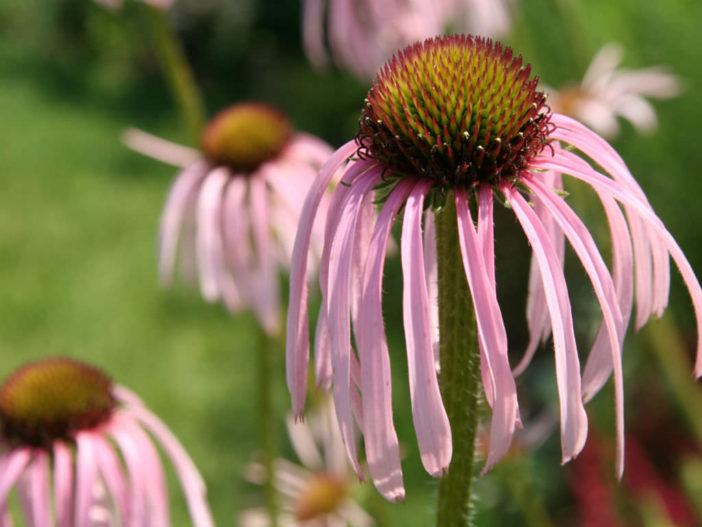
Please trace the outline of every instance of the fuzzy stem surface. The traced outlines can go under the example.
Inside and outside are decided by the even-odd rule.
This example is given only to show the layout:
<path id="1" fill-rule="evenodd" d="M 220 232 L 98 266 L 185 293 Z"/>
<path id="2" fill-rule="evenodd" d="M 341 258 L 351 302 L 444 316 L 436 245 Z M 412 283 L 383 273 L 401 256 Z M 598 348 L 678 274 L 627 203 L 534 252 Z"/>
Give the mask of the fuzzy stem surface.
<path id="1" fill-rule="evenodd" d="M 455 527 L 460 525 L 471 526 L 471 495 L 475 456 L 475 441 L 478 422 L 478 401 L 480 385 L 480 359 L 474 310 L 463 265 L 458 236 L 456 209 L 451 192 L 442 211 L 436 213 L 436 236 L 437 240 L 439 323 L 440 331 L 440 386 L 443 402 L 447 412 L 452 431 L 453 453 L 448 473 L 439 482 L 437 505 L 437 527 Z"/>

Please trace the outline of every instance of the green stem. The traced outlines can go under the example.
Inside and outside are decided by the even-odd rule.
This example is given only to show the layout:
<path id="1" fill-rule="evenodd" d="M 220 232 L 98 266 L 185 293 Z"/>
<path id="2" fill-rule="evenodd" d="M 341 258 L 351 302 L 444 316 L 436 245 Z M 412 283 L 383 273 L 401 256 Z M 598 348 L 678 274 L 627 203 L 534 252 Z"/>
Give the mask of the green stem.
<path id="1" fill-rule="evenodd" d="M 188 129 L 195 144 L 199 144 L 201 132 L 205 122 L 206 114 L 202 98 L 194 78 L 192 70 L 180 44 L 168 21 L 164 12 L 160 9 L 147 6 L 156 51 L 166 80 L 170 87 L 184 124 Z"/>
<path id="2" fill-rule="evenodd" d="M 274 482 L 275 478 L 274 464 L 277 452 L 276 445 L 275 424 L 273 402 L 273 381 L 276 345 L 274 338 L 266 334 L 264 330 L 260 328 L 260 343 L 258 357 L 258 379 L 259 401 L 258 413 L 260 442 L 263 457 L 262 462 L 264 469 L 264 492 L 267 512 L 270 518 L 270 527 L 278 527 L 278 500 Z"/>
<path id="3" fill-rule="evenodd" d="M 449 194 L 446 207 L 436 215 L 437 258 L 438 262 L 440 345 L 440 385 L 443 401 L 450 422 L 453 441 L 453 454 L 448 473 L 439 483 L 437 510 L 437 527 L 453 527 L 470 524 L 471 500 L 471 485 L 474 473 L 475 443 L 478 420 L 478 398 L 480 383 L 480 362 L 475 317 L 459 246 L 456 213 L 452 192 Z"/>

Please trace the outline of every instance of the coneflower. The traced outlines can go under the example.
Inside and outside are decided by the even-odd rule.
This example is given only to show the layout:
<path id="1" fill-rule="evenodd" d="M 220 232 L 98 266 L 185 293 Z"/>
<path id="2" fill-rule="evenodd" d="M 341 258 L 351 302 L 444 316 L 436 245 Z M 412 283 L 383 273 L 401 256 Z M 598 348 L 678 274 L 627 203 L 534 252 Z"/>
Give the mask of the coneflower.
<path id="1" fill-rule="evenodd" d="M 324 220 L 326 234 L 320 272 L 322 299 L 315 344 L 317 383 L 332 387 L 338 420 L 352 462 L 360 473 L 353 433 L 355 419 L 362 433 L 371 476 L 382 495 L 393 501 L 404 498 L 398 441 L 392 419 L 390 366 L 381 308 L 383 267 L 391 227 L 399 213 L 402 217 L 401 252 L 403 280 L 403 313 L 413 418 L 423 464 L 430 475 L 460 478 L 439 489 L 439 518 L 446 510 L 441 500 L 465 501 L 472 471 L 477 395 L 472 378 L 481 375 L 484 394 L 493 411 L 486 471 L 505 454 L 520 420 L 514 378 L 507 358 L 507 336 L 496 294 L 493 229 L 494 200 L 511 208 L 533 250 L 536 275 L 529 294 L 540 298 L 544 316 L 532 308 L 530 327 L 541 334 L 552 332 L 560 407 L 562 456 L 565 463 L 582 450 L 588 430 L 583 400 L 598 391 L 613 370 L 618 441 L 617 473 L 623 470 L 623 398 L 621 348 L 636 290 L 638 325 L 653 315 L 660 315 L 668 303 L 669 255 L 674 259 L 691 294 L 699 327 L 702 322 L 702 290 L 684 254 L 654 212 L 619 155 L 600 137 L 575 120 L 550 111 L 529 69 L 510 49 L 480 37 L 452 36 L 426 40 L 401 50 L 382 68 L 366 97 L 357 137 L 335 152 L 309 193 L 301 217 L 291 269 L 291 303 L 287 325 L 287 375 L 295 415 L 303 414 L 309 354 L 306 263 L 314 219 L 323 213 L 317 207 L 336 170 L 343 172 Z M 564 276 L 561 244 L 567 238 L 591 281 L 605 319 L 581 378 L 570 300 Z M 568 204 L 561 189 L 563 174 L 591 185 L 604 207 L 611 231 L 612 267 L 608 269 L 588 229 Z M 472 310 L 477 324 L 477 346 L 471 342 Z M 441 368 L 441 392 L 436 367 L 437 338 Z M 698 349 L 695 375 L 702 375 L 702 354 Z M 442 524 L 451 526 L 462 509 Z M 383 204 L 376 218 L 373 212 L 377 202 Z"/>

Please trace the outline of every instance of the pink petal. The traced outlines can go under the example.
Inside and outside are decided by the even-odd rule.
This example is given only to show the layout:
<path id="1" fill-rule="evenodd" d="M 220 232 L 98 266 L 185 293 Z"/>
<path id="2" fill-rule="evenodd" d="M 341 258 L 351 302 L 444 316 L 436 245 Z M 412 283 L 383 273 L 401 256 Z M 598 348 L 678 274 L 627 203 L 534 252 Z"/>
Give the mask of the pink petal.
<path id="1" fill-rule="evenodd" d="M 246 199 L 248 184 L 244 178 L 237 177 L 231 178 L 224 191 L 222 207 L 222 222 L 221 222 L 224 258 L 231 277 L 231 286 L 223 291 L 224 300 L 227 307 L 232 313 L 236 313 L 246 304 L 251 304 L 253 281 L 249 269 L 252 258 L 250 228 L 250 218 L 247 209 Z"/>
<path id="2" fill-rule="evenodd" d="M 675 240 L 652 210 L 648 204 L 643 202 L 626 188 L 592 169 L 587 170 L 570 161 L 571 153 L 560 151 L 553 157 L 534 159 L 532 163 L 534 167 L 541 166 L 548 168 L 553 168 L 577 178 L 589 184 L 597 191 L 607 194 L 621 203 L 629 210 L 637 214 L 639 219 L 656 234 L 674 260 L 688 289 L 695 311 L 698 330 L 698 342 L 695 367 L 695 377 L 702 377 L 702 334 L 700 330 L 702 326 L 702 290 L 691 266 Z"/>
<path id="3" fill-rule="evenodd" d="M 271 247 L 271 238 L 269 222 L 269 207 L 267 193 L 264 180 L 253 175 L 250 179 L 250 199 L 252 232 L 256 257 L 257 271 L 252 273 L 256 280 L 256 289 L 252 298 L 254 310 L 267 333 L 273 335 L 278 333 L 280 329 L 280 301 L 279 284 Z"/>
<path id="4" fill-rule="evenodd" d="M 627 327 L 631 315 L 633 300 L 633 257 L 631 240 L 626 220 L 619 207 L 613 199 L 606 195 L 598 194 L 605 209 L 608 220 L 612 245 L 612 257 L 613 279 L 623 319 L 623 327 Z M 612 370 L 612 357 L 604 322 L 599 331 L 589 355 L 583 373 L 583 400 L 587 402 L 600 390 L 607 380 Z"/>
<path id="5" fill-rule="evenodd" d="M 301 415 L 304 407 L 307 385 L 307 372 L 309 357 L 309 330 L 307 296 L 307 256 L 316 213 L 332 178 L 337 171 L 357 149 L 356 141 L 350 141 L 336 151 L 322 169 L 319 176 L 310 189 L 304 205 L 300 220 L 291 262 L 290 281 L 290 302 L 286 329 L 286 369 L 287 383 L 291 396 L 294 415 Z"/>
<path id="6" fill-rule="evenodd" d="M 521 375 L 531 361 L 538 347 L 546 342 L 551 333 L 551 329 L 546 301 L 538 265 L 532 254 L 530 269 L 526 311 L 530 338 L 524 355 L 513 371 L 515 376 Z M 565 258 L 565 246 L 563 233 L 557 227 L 538 199 L 534 198 L 534 210 L 547 231 L 562 265 Z M 540 174 L 546 185 L 559 190 L 563 188 L 560 173 L 548 171 Z"/>
<path id="7" fill-rule="evenodd" d="M 158 453 L 148 437 L 140 427 L 131 419 L 124 417 L 120 425 L 124 430 L 135 441 L 141 457 L 141 476 L 144 480 L 149 507 L 149 525 L 156 527 L 166 527 L 170 526 L 168 496 L 163 468 Z"/>
<path id="8" fill-rule="evenodd" d="M 492 188 L 488 185 L 481 185 L 478 195 L 478 212 L 479 216 L 478 229 L 478 237 L 487 275 L 491 283 L 491 287 L 496 293 L 495 272 L 493 205 Z M 480 355 L 481 378 L 486 399 L 492 410 L 497 396 L 494 380 L 494 375 L 490 359 L 483 344 L 483 339 L 478 339 Z"/>
<path id="9" fill-rule="evenodd" d="M 608 332 L 612 363 L 614 370 L 616 428 L 617 432 L 617 449 L 616 470 L 619 477 L 623 474 L 624 452 L 624 419 L 623 382 L 621 349 L 626 330 L 612 279 L 592 237 L 583 223 L 561 198 L 552 193 L 535 178 L 525 178 L 527 185 L 536 193 L 558 223 L 581 261 L 591 281 L 603 313 Z"/>
<path id="10" fill-rule="evenodd" d="M 159 241 L 159 274 L 162 285 L 167 286 L 172 285 L 178 249 L 179 236 L 187 209 L 189 204 L 194 200 L 202 180 L 207 172 L 207 165 L 203 163 L 198 163 L 186 169 L 178 175 L 169 192 L 161 218 Z"/>
<path id="11" fill-rule="evenodd" d="M 205 497 L 206 491 L 204 482 L 197 469 L 185 450 L 177 439 L 161 420 L 142 403 L 140 399 L 123 386 L 115 386 L 114 390 L 117 397 L 128 405 L 127 412 L 140 421 L 145 427 L 158 441 L 169 457 L 175 468 L 178 477 L 181 483 L 195 527 L 211 527 L 214 523 Z"/>
<path id="12" fill-rule="evenodd" d="M 636 219 L 630 219 L 636 259 L 637 274 L 636 272 L 637 308 L 636 325 L 639 329 L 654 312 L 660 317 L 667 304 L 670 281 L 669 259 L 663 243 L 655 233 L 647 232 L 638 223 Z M 602 138 L 577 121 L 562 115 L 554 114 L 550 121 L 558 126 L 552 135 L 575 146 L 593 159 L 597 159 L 599 164 L 617 181 L 626 187 L 645 204 L 650 206 L 643 191 L 627 168 L 624 162 L 614 149 Z M 649 252 L 653 257 L 653 271 L 649 257 Z"/>
<path id="13" fill-rule="evenodd" d="M 147 495 L 146 482 L 142 476 L 143 463 L 139 450 L 139 446 L 132 436 L 125 431 L 119 419 L 113 418 L 108 427 L 107 431 L 113 438 L 117 444 L 127 467 L 130 482 L 129 487 L 130 492 L 128 509 L 129 517 L 125 524 L 136 526 L 142 525 L 148 517 L 147 506 Z"/>
<path id="14" fill-rule="evenodd" d="M 350 331 L 350 308 L 351 262 L 354 249 L 353 242 L 360 205 L 364 198 L 382 176 L 379 168 L 373 167 L 361 175 L 352 185 L 341 204 L 339 216 L 334 233 L 329 254 L 329 271 L 328 282 L 330 286 L 328 292 L 327 313 L 331 343 L 331 356 L 333 368 L 334 400 L 341 433 L 347 448 L 350 460 L 360 478 L 361 471 L 357 461 L 350 402 L 350 356 L 351 352 Z"/>
<path id="15" fill-rule="evenodd" d="M 18 480 L 23 473 L 33 454 L 32 450 L 28 448 L 23 447 L 21 448 L 13 449 L 3 455 L 0 459 L 0 521 L 5 522 L 8 496 L 12 488 L 17 484 Z"/>
<path id="16" fill-rule="evenodd" d="M 93 439 L 97 457 L 98 467 L 112 500 L 114 503 L 122 524 L 128 519 L 128 507 L 127 484 L 123 469 L 118 457 L 114 450 L 113 446 L 99 434 L 94 434 Z"/>
<path id="17" fill-rule="evenodd" d="M 510 369 L 507 353 L 507 336 L 496 295 L 494 279 L 486 268 L 485 255 L 480 249 L 485 249 L 473 225 L 465 189 L 460 188 L 455 190 L 455 200 L 457 216 L 459 239 L 464 269 L 471 293 L 478 329 L 478 334 L 484 354 L 480 357 L 490 365 L 485 369 L 493 373 L 494 399 L 489 452 L 483 473 L 491 469 L 498 460 L 506 454 L 510 446 L 516 424 L 519 420 L 518 407 L 515 382 Z M 484 207 L 485 192 L 481 203 Z"/>
<path id="18" fill-rule="evenodd" d="M 94 443 L 90 433 L 79 432 L 76 436 L 76 459 L 75 520 L 77 525 L 90 525 L 90 509 L 93 503 L 93 494 L 95 486 L 99 481 L 98 468 Z"/>
<path id="19" fill-rule="evenodd" d="M 322 0 L 307 0 L 304 2 L 303 15 L 303 41 L 305 53 L 312 64 L 317 68 L 321 68 L 327 65 L 328 60 L 325 49 L 324 40 L 324 8 Z"/>
<path id="20" fill-rule="evenodd" d="M 53 523 L 48 484 L 49 484 L 49 461 L 47 453 L 43 450 L 37 450 L 31 465 L 26 471 L 27 481 L 27 500 L 28 510 L 27 519 L 30 526 L 37 527 L 51 527 Z"/>
<path id="21" fill-rule="evenodd" d="M 73 459 L 70 449 L 64 442 L 56 441 L 53 445 L 53 457 L 54 461 L 53 470 L 54 502 L 56 511 L 57 527 L 68 527 L 72 526 L 73 512 Z"/>
<path id="22" fill-rule="evenodd" d="M 389 235 L 396 215 L 413 183 L 406 178 L 400 182 L 387 199 L 379 215 L 368 246 L 368 252 L 363 280 L 358 348 L 361 368 L 361 388 L 364 418 L 363 432 L 367 462 L 375 485 L 385 498 L 393 502 L 405 500 L 398 441 L 392 419 L 392 395 L 390 363 L 382 315 L 382 276 Z"/>
<path id="23" fill-rule="evenodd" d="M 423 465 L 427 472 L 436 477 L 447 471 L 452 453 L 451 432 L 449 422 L 441 399 L 434 360 L 434 355 L 431 336 L 432 332 L 430 313 L 425 277 L 421 224 L 425 194 L 434 184 L 430 181 L 421 180 L 413 189 L 406 201 L 402 228 L 401 247 L 403 278 L 403 315 L 408 364 L 411 402 L 414 424 Z"/>
<path id="24" fill-rule="evenodd" d="M 203 183 L 197 206 L 197 230 L 196 247 L 201 291 L 204 298 L 209 301 L 214 301 L 220 298 L 222 292 L 221 283 L 221 278 L 224 273 L 223 239 L 221 226 L 222 210 L 222 198 L 225 187 L 230 178 L 229 169 L 221 167 L 211 171 Z"/>
<path id="25" fill-rule="evenodd" d="M 580 368 L 574 336 L 571 307 L 564 276 L 557 256 L 546 231 L 523 197 L 507 183 L 500 188 L 509 201 L 530 243 L 539 265 L 551 319 L 555 351 L 557 381 L 560 399 L 561 427 L 561 440 L 564 463 L 576 456 L 584 445 L 587 433 L 587 419 L 581 398 Z"/>
<path id="26" fill-rule="evenodd" d="M 439 349 L 439 323 L 438 300 L 438 270 L 436 248 L 436 237 L 434 216 L 431 214 L 425 215 L 424 238 L 423 242 L 425 267 L 425 278 L 427 289 L 430 308 L 430 318 L 432 329 L 431 337 L 435 364 L 438 372 L 440 366 Z"/>

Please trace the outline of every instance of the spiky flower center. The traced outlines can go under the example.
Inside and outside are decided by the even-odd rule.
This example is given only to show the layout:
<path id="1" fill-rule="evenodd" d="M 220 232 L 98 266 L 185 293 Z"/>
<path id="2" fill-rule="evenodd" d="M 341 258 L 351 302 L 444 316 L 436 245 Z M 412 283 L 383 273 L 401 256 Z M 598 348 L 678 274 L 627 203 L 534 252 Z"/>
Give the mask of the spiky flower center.
<path id="1" fill-rule="evenodd" d="M 13 373 L 0 388 L 0 422 L 3 441 L 47 447 L 56 439 L 70 440 L 78 430 L 92 428 L 108 419 L 116 403 L 112 392 L 110 379 L 101 371 L 81 362 L 68 358 L 52 358 L 28 364 Z"/>
<path id="2" fill-rule="evenodd" d="M 276 157 L 281 151 L 291 137 L 292 129 L 287 119 L 279 111 L 269 106 L 254 102 L 238 103 L 222 111 L 213 118 L 204 130 L 202 138 L 202 146 L 205 156 L 214 163 L 228 166 L 236 173 L 249 173 L 254 171 L 263 163 Z"/>
<path id="3" fill-rule="evenodd" d="M 514 57 L 512 50 L 488 39 L 463 35 L 457 35 L 426 40 L 408 47 L 394 56 L 381 70 L 368 93 L 360 121 L 359 142 L 359 156 L 375 159 L 396 176 L 411 175 L 430 178 L 444 188 L 459 185 L 473 186 L 481 182 L 496 184 L 503 178 L 516 178 L 532 157 L 541 151 L 548 140 L 548 114 L 543 93 L 536 90 L 538 80 L 530 75 L 530 65 L 522 66 L 522 57 Z"/>

